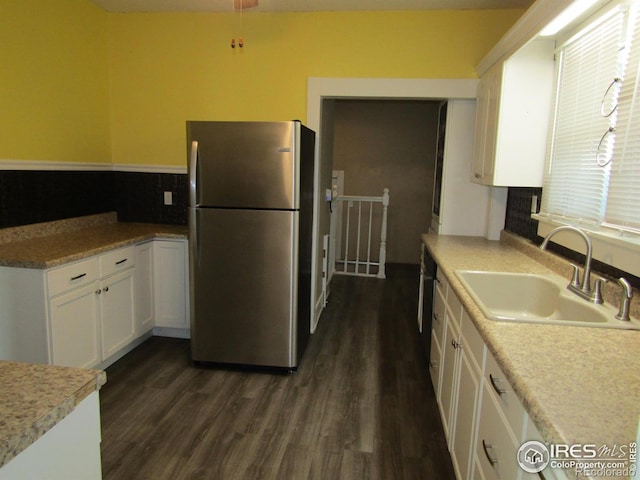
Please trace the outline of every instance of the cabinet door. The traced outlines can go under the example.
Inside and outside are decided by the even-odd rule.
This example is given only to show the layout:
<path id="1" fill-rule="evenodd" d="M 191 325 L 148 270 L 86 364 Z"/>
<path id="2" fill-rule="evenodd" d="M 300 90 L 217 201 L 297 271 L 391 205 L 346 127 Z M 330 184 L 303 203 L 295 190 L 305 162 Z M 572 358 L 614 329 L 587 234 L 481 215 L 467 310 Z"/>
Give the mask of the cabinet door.
<path id="1" fill-rule="evenodd" d="M 466 342 L 461 346 L 460 369 L 458 385 L 454 441 L 451 450 L 452 463 L 458 474 L 458 478 L 463 479 L 469 478 L 469 471 L 473 457 L 473 450 L 475 443 L 475 424 L 480 384 L 480 373 L 475 368 L 466 350 Z"/>
<path id="2" fill-rule="evenodd" d="M 100 282 L 100 308 L 103 360 L 105 360 L 135 338 L 134 284 L 134 269 L 130 269 L 108 277 Z"/>
<path id="3" fill-rule="evenodd" d="M 445 329 L 444 342 L 442 346 L 442 371 L 441 376 L 439 405 L 441 409 L 441 413 L 445 435 L 447 438 L 447 442 L 450 446 L 453 440 L 452 419 L 452 413 L 455 409 L 457 378 L 459 343 L 459 335 L 455 324 L 455 320 L 447 311 L 447 319 Z"/>
<path id="4" fill-rule="evenodd" d="M 498 63 L 482 76 L 478 91 L 474 145 L 472 167 L 472 181 L 486 185 L 491 185 L 493 180 L 499 107 L 503 64 Z"/>
<path id="5" fill-rule="evenodd" d="M 74 290 L 50 300 L 49 306 L 50 310 L 52 349 L 53 364 L 64 366 L 87 368 L 97 365 L 100 361 L 98 314 L 98 306 L 97 283 Z"/>
<path id="6" fill-rule="evenodd" d="M 153 291 L 153 242 L 147 242 L 136 246 L 136 265 L 135 284 L 136 288 L 135 292 L 136 310 L 136 336 L 140 336 L 148 331 L 153 327 L 154 321 L 154 317 L 153 304 L 154 300 Z"/>
<path id="7" fill-rule="evenodd" d="M 429 370 L 430 375 L 436 397 L 437 398 L 439 397 L 441 384 L 440 379 L 442 355 L 441 351 L 441 347 L 435 333 L 435 330 L 432 330 L 430 347 Z"/>
<path id="8" fill-rule="evenodd" d="M 489 390 L 491 388 L 484 382 L 483 387 L 481 412 L 479 416 L 478 431 L 475 453 L 477 460 L 484 477 L 488 480 L 517 480 L 520 476 L 521 470 L 517 462 L 517 452 L 520 444 L 515 438 L 494 397 Z"/>
<path id="9" fill-rule="evenodd" d="M 159 327 L 182 328 L 189 328 L 189 324 L 187 311 L 188 285 L 186 242 L 180 241 L 156 240 L 154 244 L 154 269 L 153 273 L 154 285 L 154 297 L 155 325 Z"/>

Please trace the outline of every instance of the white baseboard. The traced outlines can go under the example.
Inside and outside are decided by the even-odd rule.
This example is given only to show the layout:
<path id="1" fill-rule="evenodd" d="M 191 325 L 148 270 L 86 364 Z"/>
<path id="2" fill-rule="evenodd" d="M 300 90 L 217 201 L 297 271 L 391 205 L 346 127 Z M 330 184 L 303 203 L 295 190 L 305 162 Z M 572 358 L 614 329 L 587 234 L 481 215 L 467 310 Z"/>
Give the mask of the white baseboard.
<path id="1" fill-rule="evenodd" d="M 153 335 L 156 336 L 176 338 L 186 339 L 190 339 L 190 329 L 186 328 L 159 327 L 153 327 Z"/>

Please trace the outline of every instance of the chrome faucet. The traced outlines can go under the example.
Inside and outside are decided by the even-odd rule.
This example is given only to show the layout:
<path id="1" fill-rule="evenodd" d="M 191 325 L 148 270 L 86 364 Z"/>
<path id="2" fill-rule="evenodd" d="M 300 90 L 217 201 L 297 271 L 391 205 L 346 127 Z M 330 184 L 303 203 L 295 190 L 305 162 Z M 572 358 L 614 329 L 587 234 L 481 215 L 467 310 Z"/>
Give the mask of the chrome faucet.
<path id="1" fill-rule="evenodd" d="M 614 318 L 625 321 L 630 321 L 630 303 L 633 296 L 633 291 L 630 283 L 624 278 L 622 277 L 617 280 L 623 290 L 623 295 L 620 304 L 619 311 Z"/>
<path id="2" fill-rule="evenodd" d="M 607 281 L 603 279 L 596 280 L 595 289 L 591 288 L 591 278 L 592 244 L 590 239 L 583 230 L 572 226 L 565 225 L 556 228 L 547 235 L 540 246 L 541 250 L 545 250 L 551 237 L 557 233 L 563 231 L 572 231 L 580 235 L 586 243 L 586 255 L 582 282 L 580 282 L 578 266 L 571 264 L 573 271 L 572 279 L 567 287 L 570 291 L 591 302 L 599 304 L 603 303 L 602 294 L 602 285 Z"/>

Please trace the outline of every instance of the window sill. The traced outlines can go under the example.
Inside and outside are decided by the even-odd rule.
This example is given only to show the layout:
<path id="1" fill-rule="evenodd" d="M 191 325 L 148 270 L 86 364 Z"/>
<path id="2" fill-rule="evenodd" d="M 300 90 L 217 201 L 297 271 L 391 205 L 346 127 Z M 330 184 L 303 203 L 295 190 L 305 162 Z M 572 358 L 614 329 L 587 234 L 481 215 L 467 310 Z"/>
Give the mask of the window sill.
<path id="1" fill-rule="evenodd" d="M 532 214 L 531 217 L 539 222 L 537 234 L 545 238 L 554 228 L 564 225 L 571 225 L 582 229 L 587 233 L 592 242 L 593 250 L 593 258 L 636 276 L 640 276 L 640 237 L 629 233 L 622 234 L 608 229 L 598 229 L 592 225 L 587 225 L 565 222 L 538 214 Z M 583 239 L 571 232 L 560 232 L 552 238 L 553 242 L 583 254 L 585 253 L 585 247 Z"/>

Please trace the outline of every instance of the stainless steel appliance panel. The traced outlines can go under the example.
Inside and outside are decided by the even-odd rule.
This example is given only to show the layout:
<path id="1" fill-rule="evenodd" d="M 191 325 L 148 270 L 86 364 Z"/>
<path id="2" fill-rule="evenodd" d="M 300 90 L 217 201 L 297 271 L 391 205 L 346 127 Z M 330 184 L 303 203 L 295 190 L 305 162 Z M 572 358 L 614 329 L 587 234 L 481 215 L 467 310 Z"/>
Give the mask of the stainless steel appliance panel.
<path id="1" fill-rule="evenodd" d="M 192 309 L 192 322 L 197 321 L 192 327 L 192 357 L 193 361 L 268 366 L 290 368 L 297 366 L 298 258 L 298 211 L 268 211 L 231 209 L 189 208 Z"/>
<path id="2" fill-rule="evenodd" d="M 299 208 L 299 200 L 298 196 L 299 158 L 296 154 L 296 122 L 232 122 L 188 121 L 187 128 L 189 158 L 194 157 L 194 148 L 198 157 L 197 170 L 192 176 L 197 178 L 195 203 L 189 206 L 204 206 L 246 208 L 295 209 Z"/>

